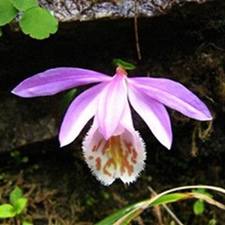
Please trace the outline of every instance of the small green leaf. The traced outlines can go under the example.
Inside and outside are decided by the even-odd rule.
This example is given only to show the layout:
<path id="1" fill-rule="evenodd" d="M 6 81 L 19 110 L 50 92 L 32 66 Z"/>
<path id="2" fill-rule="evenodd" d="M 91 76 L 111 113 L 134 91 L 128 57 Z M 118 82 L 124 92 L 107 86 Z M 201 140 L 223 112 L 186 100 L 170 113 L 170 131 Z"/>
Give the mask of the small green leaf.
<path id="1" fill-rule="evenodd" d="M 110 199 L 110 194 L 108 192 L 104 191 L 102 193 L 104 199 L 106 200 Z"/>
<path id="2" fill-rule="evenodd" d="M 208 223 L 208 225 L 216 225 L 217 223 L 216 219 L 212 218 L 214 219 L 211 219 Z"/>
<path id="3" fill-rule="evenodd" d="M 57 31 L 58 27 L 58 22 L 55 17 L 51 15 L 49 11 L 43 8 L 39 7 L 33 7 L 24 12 L 24 13 L 20 21 L 20 26 L 22 30 L 24 33 L 29 35 L 33 38 L 41 40 L 42 39 L 47 38 L 51 35 L 49 34 L 53 34 Z"/>
<path id="4" fill-rule="evenodd" d="M 25 158 L 24 156 L 21 160 L 21 163 L 27 163 L 29 160 L 29 158 L 25 156 Z"/>
<path id="5" fill-rule="evenodd" d="M 201 199 L 197 200 L 194 204 L 193 209 L 195 215 L 198 215 L 203 213 L 204 211 L 204 201 Z"/>
<path id="6" fill-rule="evenodd" d="M 14 206 L 16 210 L 17 215 L 18 214 L 21 214 L 24 209 L 26 206 L 28 199 L 23 197 L 24 198 L 19 198 L 15 204 L 15 206 Z"/>
<path id="7" fill-rule="evenodd" d="M 170 225 L 176 225 L 176 223 L 173 219 L 170 223 Z"/>
<path id="8" fill-rule="evenodd" d="M 68 91 L 63 98 L 62 103 L 62 107 L 63 111 L 67 111 L 66 110 L 70 104 L 71 102 L 75 97 L 77 90 L 78 89 L 72 89 Z"/>
<path id="9" fill-rule="evenodd" d="M 20 157 L 20 152 L 18 151 L 12 151 L 10 154 L 11 157 L 16 158 Z"/>
<path id="10" fill-rule="evenodd" d="M 14 7 L 21 11 L 25 11 L 29 9 L 30 8 L 38 6 L 38 1 L 36 0 L 11 0 L 12 4 L 13 2 Z"/>
<path id="11" fill-rule="evenodd" d="M 123 69 L 129 70 L 133 70 L 137 67 L 136 66 L 132 64 L 121 59 L 115 58 L 117 59 L 113 59 L 113 64 L 117 66 L 121 66 L 125 68 Z"/>
<path id="12" fill-rule="evenodd" d="M 3 204 L 1 205 L 0 206 L 0 218 L 10 218 L 15 216 L 16 214 L 16 212 L 13 206 L 9 204 Z"/>
<path id="13" fill-rule="evenodd" d="M 18 187 L 16 187 L 10 194 L 10 203 L 15 207 L 16 207 L 18 199 L 22 198 L 23 197 L 23 193 L 21 189 Z"/>
<path id="14" fill-rule="evenodd" d="M 33 225 L 33 223 L 26 221 L 24 221 L 23 220 L 22 225 Z"/>
<path id="15" fill-rule="evenodd" d="M 210 198 L 214 197 L 212 196 L 213 195 L 209 193 L 209 192 L 202 188 L 200 188 L 196 190 L 191 191 L 194 193 L 198 193 L 203 194 Z"/>
<path id="16" fill-rule="evenodd" d="M 16 8 L 13 5 L 10 0 L 0 0 L 0 26 L 6 25 L 8 23 L 15 18 L 18 12 Z"/>
<path id="17" fill-rule="evenodd" d="M 0 38 L 2 35 L 2 30 L 0 26 Z"/>

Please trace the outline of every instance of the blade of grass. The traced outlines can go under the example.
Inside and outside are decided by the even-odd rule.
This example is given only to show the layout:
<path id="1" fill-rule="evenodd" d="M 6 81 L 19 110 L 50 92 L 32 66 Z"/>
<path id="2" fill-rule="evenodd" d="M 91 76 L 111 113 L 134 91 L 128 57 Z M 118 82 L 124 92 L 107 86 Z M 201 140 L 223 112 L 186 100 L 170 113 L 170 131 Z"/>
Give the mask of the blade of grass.
<path id="1" fill-rule="evenodd" d="M 149 199 L 133 204 L 132 205 L 118 211 L 107 217 L 95 225 L 111 224 L 118 225 L 122 225 L 127 224 L 134 218 L 142 213 L 146 208 L 157 205 L 162 204 L 169 203 L 185 199 L 192 198 L 200 198 L 206 201 L 211 204 L 215 205 L 223 209 L 225 209 L 224 205 L 216 201 L 205 195 L 197 193 L 197 194 L 192 192 L 184 193 L 178 193 L 170 194 L 173 192 L 189 189 L 197 189 L 201 188 L 213 190 L 225 194 L 225 189 L 220 188 L 218 187 L 203 185 L 193 185 L 189 186 L 184 186 L 176 188 L 171 189 L 163 192 Z"/>

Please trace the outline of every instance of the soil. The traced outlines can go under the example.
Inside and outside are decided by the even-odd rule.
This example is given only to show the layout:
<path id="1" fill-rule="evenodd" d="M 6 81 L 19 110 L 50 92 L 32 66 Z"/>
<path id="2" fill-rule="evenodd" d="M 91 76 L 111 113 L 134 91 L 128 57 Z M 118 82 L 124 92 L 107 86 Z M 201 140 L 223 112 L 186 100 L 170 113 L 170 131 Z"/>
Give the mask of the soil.
<path id="1" fill-rule="evenodd" d="M 94 224 L 117 210 L 135 202 L 152 197 L 149 186 L 158 193 L 174 187 L 199 184 L 216 186 L 224 188 L 225 184 L 225 169 L 224 165 L 225 155 L 225 128 L 224 124 L 225 106 L 225 2 L 222 0 L 203 4 L 194 4 L 190 3 L 174 9 L 167 15 L 149 19 L 143 18 L 138 19 L 139 33 L 139 43 L 141 48 L 142 60 L 138 60 L 134 36 L 134 24 L 132 19 L 124 20 L 101 20 L 92 22 L 74 23 L 62 23 L 57 34 L 44 41 L 33 40 L 19 32 L 13 33 L 8 26 L 4 28 L 0 44 L 0 76 L 1 80 L 0 87 L 1 100 L 0 105 L 0 129 L 1 133 L 0 164 L 0 203 L 8 203 L 9 195 L 16 185 L 21 188 L 28 199 L 28 204 L 22 218 L 36 225 L 74 225 L 89 225 Z M 204 101 L 212 113 L 214 118 L 213 122 L 197 122 L 169 109 L 173 130 L 173 145 L 170 151 L 161 146 L 140 118 L 134 114 L 135 125 L 146 143 L 147 154 L 146 167 L 136 182 L 126 186 L 119 180 L 108 187 L 104 186 L 97 181 L 88 168 L 83 158 L 81 147 L 83 138 L 90 124 L 84 130 L 77 140 L 68 146 L 60 149 L 57 134 L 64 113 L 62 107 L 63 94 L 45 98 L 23 99 L 13 96 L 10 92 L 20 81 L 34 74 L 53 67 L 68 66 L 86 68 L 113 75 L 115 69 L 111 62 L 115 58 L 120 58 L 136 65 L 137 69 L 129 72 L 129 76 L 149 76 L 169 78 L 178 81 L 186 86 Z M 212 224 L 223 225 L 225 221 L 225 214 L 223 210 L 206 203 L 204 213 L 196 216 L 193 212 L 193 205 L 196 200 L 187 200 L 167 205 L 173 212 L 186 225 Z M 150 224 L 176 224 L 166 211 L 162 207 L 147 209 L 131 223 L 135 225 Z M 0 224 L 21 224 L 21 218 L 17 218 L 0 220 Z M 225 203 L 225 196 L 209 191 L 220 203 Z"/>

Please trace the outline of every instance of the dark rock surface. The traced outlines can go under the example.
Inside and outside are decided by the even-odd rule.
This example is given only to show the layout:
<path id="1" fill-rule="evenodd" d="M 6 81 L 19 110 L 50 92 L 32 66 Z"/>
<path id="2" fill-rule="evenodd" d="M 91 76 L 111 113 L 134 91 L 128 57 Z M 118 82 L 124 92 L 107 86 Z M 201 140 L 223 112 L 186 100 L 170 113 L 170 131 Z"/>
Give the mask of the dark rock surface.
<path id="1" fill-rule="evenodd" d="M 207 0 L 140 0 L 91 0 L 49 0 L 39 0 L 40 4 L 46 8 L 57 18 L 61 21 L 87 21 L 105 18 L 110 19 L 132 18 L 135 14 L 139 17 L 152 17 L 162 15 L 167 13 L 175 7 L 180 7 L 185 4 L 192 2 L 201 3 L 207 2 Z"/>

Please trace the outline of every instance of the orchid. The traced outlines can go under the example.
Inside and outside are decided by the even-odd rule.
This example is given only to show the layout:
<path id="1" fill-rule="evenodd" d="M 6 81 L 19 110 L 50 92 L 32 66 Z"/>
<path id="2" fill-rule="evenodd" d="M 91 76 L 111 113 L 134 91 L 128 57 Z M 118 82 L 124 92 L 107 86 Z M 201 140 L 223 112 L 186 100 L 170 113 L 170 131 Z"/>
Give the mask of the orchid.
<path id="1" fill-rule="evenodd" d="M 212 120 L 211 113 L 203 102 L 189 90 L 179 83 L 168 79 L 145 77 L 128 77 L 124 68 L 120 66 L 116 68 L 116 74 L 112 77 L 105 74 L 86 69 L 74 68 L 59 68 L 51 69 L 33 76 L 20 83 L 12 92 L 18 96 L 27 98 L 31 97 L 53 95 L 65 90 L 84 85 L 93 83 L 97 84 L 83 92 L 73 100 L 64 117 L 59 133 L 59 139 L 61 147 L 69 144 L 76 138 L 89 120 L 94 117 L 93 124 L 83 142 L 83 147 L 84 157 L 89 167 L 100 182 L 106 185 L 113 183 L 115 179 L 119 178 L 125 183 L 130 183 L 135 181 L 144 167 L 144 162 L 146 155 L 144 142 L 134 127 L 131 112 L 131 106 L 140 115 L 159 142 L 170 150 L 172 142 L 172 132 L 170 118 L 165 106 L 174 109 L 191 118 L 202 121 Z"/>

